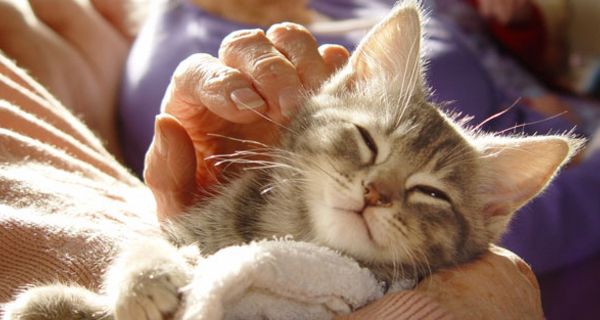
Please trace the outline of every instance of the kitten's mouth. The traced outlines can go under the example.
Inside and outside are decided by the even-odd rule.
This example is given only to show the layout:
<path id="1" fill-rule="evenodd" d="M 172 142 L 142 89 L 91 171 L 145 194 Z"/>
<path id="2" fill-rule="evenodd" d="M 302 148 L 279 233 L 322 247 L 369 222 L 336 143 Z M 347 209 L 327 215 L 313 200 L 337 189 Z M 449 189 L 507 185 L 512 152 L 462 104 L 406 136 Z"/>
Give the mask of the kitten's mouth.
<path id="1" fill-rule="evenodd" d="M 337 207 L 333 207 L 334 210 L 341 212 L 345 214 L 356 215 L 361 222 L 365 229 L 367 233 L 368 238 L 370 242 L 376 245 L 378 245 L 373 236 L 371 232 L 371 229 L 368 223 L 365 218 L 364 213 L 364 212 L 367 207 L 368 206 L 363 206 L 362 208 L 358 210 L 354 209 L 350 209 Z"/>

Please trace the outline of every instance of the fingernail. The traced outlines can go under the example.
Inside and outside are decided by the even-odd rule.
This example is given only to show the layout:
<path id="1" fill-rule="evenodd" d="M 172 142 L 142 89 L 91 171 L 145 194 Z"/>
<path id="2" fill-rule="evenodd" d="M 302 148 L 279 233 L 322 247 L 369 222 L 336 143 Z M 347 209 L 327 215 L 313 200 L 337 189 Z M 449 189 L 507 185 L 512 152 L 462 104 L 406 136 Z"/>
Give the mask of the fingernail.
<path id="1" fill-rule="evenodd" d="M 299 106 L 300 100 L 300 96 L 297 88 L 289 87 L 281 90 L 278 101 L 281 109 L 281 112 L 285 117 L 290 118 L 295 112 Z"/>
<path id="2" fill-rule="evenodd" d="M 155 121 L 155 147 L 159 155 L 163 157 L 167 157 L 168 151 L 168 140 L 164 132 L 159 124 L 160 116 L 156 116 Z"/>
<path id="3" fill-rule="evenodd" d="M 235 104 L 238 110 L 255 109 L 259 108 L 265 105 L 264 100 L 255 92 L 249 88 L 242 88 L 233 91 L 230 95 L 231 99 Z"/>

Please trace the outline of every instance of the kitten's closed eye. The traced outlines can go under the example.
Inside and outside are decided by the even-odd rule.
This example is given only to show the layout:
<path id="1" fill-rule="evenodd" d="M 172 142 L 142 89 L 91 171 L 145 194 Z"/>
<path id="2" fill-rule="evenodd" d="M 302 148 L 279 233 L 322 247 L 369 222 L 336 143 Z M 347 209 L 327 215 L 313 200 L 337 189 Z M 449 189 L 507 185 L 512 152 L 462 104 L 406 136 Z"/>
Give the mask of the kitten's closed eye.
<path id="1" fill-rule="evenodd" d="M 409 196 L 412 194 L 416 194 L 427 197 L 434 200 L 443 201 L 451 204 L 452 202 L 449 196 L 444 192 L 434 187 L 429 186 L 425 185 L 418 185 L 411 187 L 408 191 Z"/>
<path id="2" fill-rule="evenodd" d="M 374 164 L 378 154 L 378 150 L 377 145 L 368 130 L 361 126 L 355 124 L 356 129 L 357 129 L 361 136 L 364 143 L 369 150 L 370 152 L 370 156 L 368 162 L 364 164 L 366 165 L 370 165 Z"/>
<path id="3" fill-rule="evenodd" d="M 408 178 L 405 186 L 407 194 L 410 197 L 416 196 L 426 201 L 444 202 L 448 204 L 452 204 L 452 199 L 444 189 L 444 184 L 439 181 L 436 177 L 426 173 L 415 173 Z"/>

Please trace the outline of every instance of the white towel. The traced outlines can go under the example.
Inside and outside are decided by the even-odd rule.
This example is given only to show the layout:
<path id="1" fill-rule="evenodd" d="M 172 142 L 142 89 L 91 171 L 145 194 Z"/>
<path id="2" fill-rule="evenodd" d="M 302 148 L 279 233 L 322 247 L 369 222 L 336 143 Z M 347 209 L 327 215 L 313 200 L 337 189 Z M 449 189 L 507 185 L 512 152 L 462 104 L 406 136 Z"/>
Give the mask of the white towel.
<path id="1" fill-rule="evenodd" d="M 250 244 L 225 248 L 199 262 L 192 281 L 184 290 L 185 298 L 182 319 L 297 319 L 330 319 L 335 315 L 346 314 L 384 295 L 384 285 L 378 282 L 369 270 L 361 267 L 353 260 L 330 249 L 307 243 L 288 240 L 258 241 Z M 412 285 L 409 280 L 404 286 Z"/>

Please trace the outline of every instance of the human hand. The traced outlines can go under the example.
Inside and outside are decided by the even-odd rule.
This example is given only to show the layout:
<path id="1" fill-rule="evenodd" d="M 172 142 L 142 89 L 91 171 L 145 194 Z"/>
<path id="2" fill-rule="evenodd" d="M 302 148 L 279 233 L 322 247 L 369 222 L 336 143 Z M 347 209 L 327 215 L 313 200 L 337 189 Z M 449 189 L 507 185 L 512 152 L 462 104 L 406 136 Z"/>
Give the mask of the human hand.
<path id="1" fill-rule="evenodd" d="M 531 7 L 532 5 L 531 0 L 478 0 L 478 8 L 481 15 L 486 18 L 494 19 L 504 25 L 526 21 L 531 13 Z"/>
<path id="2" fill-rule="evenodd" d="M 513 253 L 503 248 L 492 246 L 488 251 L 474 261 L 463 265 L 437 271 L 420 282 L 414 290 L 389 294 L 352 314 L 338 319 L 448 319 L 543 319 L 543 313 L 539 288 L 536 278 L 529 266 Z"/>
<path id="3" fill-rule="evenodd" d="M 212 183 L 220 175 L 207 158 L 213 155 L 226 154 L 255 147 L 256 144 L 241 143 L 233 139 L 241 139 L 269 145 L 273 143 L 301 102 L 301 90 L 314 90 L 337 69 L 347 61 L 349 54 L 346 49 L 333 45 L 318 46 L 315 40 L 308 30 L 298 24 L 284 23 L 273 26 L 265 33 L 260 30 L 245 30 L 234 32 L 224 39 L 220 49 L 218 59 L 206 54 L 195 54 L 183 61 L 175 71 L 162 105 L 162 113 L 156 120 L 154 139 L 146 156 L 144 176 L 146 183 L 155 194 L 159 218 L 163 218 L 180 212 L 194 201 L 194 196 Z"/>
<path id="4" fill-rule="evenodd" d="M 452 315 L 458 319 L 544 319 L 538 282 L 531 268 L 519 257 L 510 251 L 496 246 L 491 246 L 487 252 L 472 262 L 451 268 L 437 271 L 418 285 L 416 291 L 424 294 L 432 298 L 450 311 Z"/>
<path id="5" fill-rule="evenodd" d="M 58 0 L 54 1 L 38 0 L 0 0 L 0 50 L 11 59 L 15 60 L 19 66 L 25 69 L 65 106 L 83 118 L 84 122 L 106 142 L 109 151 L 118 155 L 118 143 L 116 125 L 116 107 L 115 102 L 122 69 L 132 37 L 131 31 L 133 25 L 129 18 L 130 1 L 110 0 Z"/>

